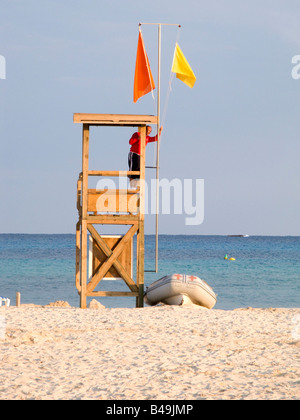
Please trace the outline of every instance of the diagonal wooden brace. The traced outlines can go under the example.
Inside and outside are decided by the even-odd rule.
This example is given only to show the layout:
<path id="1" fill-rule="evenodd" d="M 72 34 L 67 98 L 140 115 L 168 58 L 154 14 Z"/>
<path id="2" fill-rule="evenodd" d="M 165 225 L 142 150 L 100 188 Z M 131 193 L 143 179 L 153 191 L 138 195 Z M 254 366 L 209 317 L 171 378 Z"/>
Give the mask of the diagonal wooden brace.
<path id="1" fill-rule="evenodd" d="M 106 260 L 100 267 L 99 269 L 87 286 L 87 293 L 91 293 L 105 275 L 112 265 L 115 267 L 125 281 L 129 288 L 135 292 L 139 290 L 137 286 L 117 259 L 127 244 L 131 239 L 134 235 L 138 229 L 138 224 L 134 224 L 123 237 L 114 250 L 111 250 L 104 242 L 94 227 L 90 224 L 88 224 L 88 229 L 102 250 L 108 258 Z"/>
<path id="2" fill-rule="evenodd" d="M 120 275 L 124 280 L 130 289 L 131 291 L 135 292 L 139 291 L 137 286 L 123 266 L 117 259 L 112 265 L 113 265 Z M 103 239 L 101 237 L 97 231 L 92 224 L 88 224 L 88 229 L 91 234 L 93 238 L 97 243 L 100 248 L 105 254 L 108 258 L 111 256 L 113 252 Z"/>

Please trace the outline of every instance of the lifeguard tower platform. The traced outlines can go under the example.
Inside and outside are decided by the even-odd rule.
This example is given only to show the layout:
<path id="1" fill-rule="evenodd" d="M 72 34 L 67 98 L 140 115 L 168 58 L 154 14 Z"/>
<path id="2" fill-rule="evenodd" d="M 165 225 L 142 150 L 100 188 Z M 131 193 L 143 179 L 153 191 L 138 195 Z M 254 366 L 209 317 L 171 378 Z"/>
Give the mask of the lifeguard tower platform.
<path id="1" fill-rule="evenodd" d="M 82 124 L 82 169 L 77 184 L 77 206 L 79 217 L 76 227 L 76 273 L 75 282 L 80 298 L 80 308 L 87 308 L 87 297 L 118 296 L 136 296 L 136 307 L 143 307 L 144 283 L 144 216 L 145 194 L 145 161 L 146 125 L 157 124 L 157 117 L 148 115 L 93 114 L 74 113 L 73 122 Z M 116 171 L 89 170 L 89 154 L 90 126 L 115 126 L 136 127 L 141 135 L 140 172 L 132 172 L 124 170 Z M 140 183 L 138 189 L 106 189 L 102 190 L 89 188 L 89 178 L 94 177 L 127 177 L 131 175 L 139 175 Z M 128 291 L 107 291 L 95 290 L 103 278 L 117 278 L 122 278 L 128 287 Z M 128 227 L 128 231 L 124 235 L 112 236 L 102 235 L 100 230 L 102 225 L 124 225 Z M 134 281 L 133 259 L 132 252 L 133 248 L 132 243 L 136 234 L 136 277 Z M 105 156 L 105 147 L 102 152 Z M 93 249 L 91 254 L 88 250 Z M 108 161 L 111 156 L 107 156 Z"/>

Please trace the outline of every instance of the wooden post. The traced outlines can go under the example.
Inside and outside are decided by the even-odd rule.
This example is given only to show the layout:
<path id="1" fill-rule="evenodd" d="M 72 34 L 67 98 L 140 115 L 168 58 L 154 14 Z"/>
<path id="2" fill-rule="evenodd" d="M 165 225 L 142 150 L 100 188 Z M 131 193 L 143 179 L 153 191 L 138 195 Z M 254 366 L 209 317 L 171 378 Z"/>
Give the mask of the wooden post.
<path id="1" fill-rule="evenodd" d="M 16 295 L 16 307 L 20 307 L 21 305 L 21 296 L 20 292 L 17 292 Z"/>
<path id="2" fill-rule="evenodd" d="M 75 284 L 78 291 L 79 293 L 81 289 L 80 275 L 81 276 L 80 266 L 81 266 L 80 262 L 81 250 L 81 233 L 80 231 L 81 221 L 78 221 L 76 225 L 76 249 L 75 256 L 76 254 L 75 271 Z"/>
<path id="3" fill-rule="evenodd" d="M 81 280 L 80 303 L 80 307 L 85 309 L 87 304 L 86 294 L 87 284 L 87 254 L 88 256 L 87 247 L 87 214 L 88 192 L 88 171 L 89 149 L 89 124 L 83 124 L 82 154 L 82 213 L 81 236 Z"/>
<path id="4" fill-rule="evenodd" d="M 145 164 L 146 142 L 146 126 L 142 126 L 140 131 L 141 135 L 140 161 L 140 201 L 139 224 L 138 257 L 138 269 L 137 284 L 139 292 L 138 299 L 138 307 L 143 307 L 144 281 L 144 224 L 145 202 Z"/>
<path id="5" fill-rule="evenodd" d="M 82 153 L 82 217 L 87 220 L 87 206 L 88 186 L 88 178 L 89 144 L 89 125 L 87 124 L 83 124 Z"/>
<path id="6" fill-rule="evenodd" d="M 138 297 L 137 306 L 139 307 L 143 307 L 143 302 L 144 302 L 143 298 L 144 294 L 144 222 L 142 219 L 139 224 L 139 239 L 138 244 L 139 242 L 138 259 L 139 259 L 138 266 L 137 287 L 138 285 Z"/>
<path id="7" fill-rule="evenodd" d="M 144 220 L 145 204 L 145 164 L 146 142 L 146 126 L 142 126 L 140 131 L 141 135 L 140 156 L 140 214 L 140 220 Z"/>

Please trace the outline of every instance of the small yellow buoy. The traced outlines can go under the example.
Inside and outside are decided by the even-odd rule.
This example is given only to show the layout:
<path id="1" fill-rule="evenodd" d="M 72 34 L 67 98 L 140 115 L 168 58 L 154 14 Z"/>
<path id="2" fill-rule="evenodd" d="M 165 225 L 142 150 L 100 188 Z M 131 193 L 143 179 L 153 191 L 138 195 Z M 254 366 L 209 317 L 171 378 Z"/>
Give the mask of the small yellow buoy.
<path id="1" fill-rule="evenodd" d="M 236 259 L 234 258 L 233 259 L 232 257 L 228 259 L 234 261 Z"/>

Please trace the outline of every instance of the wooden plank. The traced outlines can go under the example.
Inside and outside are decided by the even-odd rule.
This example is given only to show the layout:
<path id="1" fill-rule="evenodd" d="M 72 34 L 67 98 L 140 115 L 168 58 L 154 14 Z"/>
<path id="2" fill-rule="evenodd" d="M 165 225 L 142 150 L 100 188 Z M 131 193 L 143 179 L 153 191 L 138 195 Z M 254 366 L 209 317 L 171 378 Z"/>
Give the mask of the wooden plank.
<path id="1" fill-rule="evenodd" d="M 93 277 L 91 281 L 89 283 L 87 287 L 87 291 L 90 292 L 96 287 L 100 280 L 104 277 L 108 270 L 120 255 L 128 241 L 130 241 L 133 236 L 136 232 L 138 228 L 138 226 L 137 225 L 133 225 L 127 232 L 123 237 L 110 256 L 102 265 L 98 271 Z"/>
<path id="2" fill-rule="evenodd" d="M 108 176 L 115 177 L 126 177 L 130 175 L 140 175 L 140 172 L 138 171 L 103 171 L 92 170 L 88 171 L 88 173 L 89 176 L 103 176 L 110 177 Z"/>
<path id="3" fill-rule="evenodd" d="M 138 292 L 130 292 L 112 291 L 94 291 L 88 293 L 88 296 L 100 297 L 109 296 L 125 296 L 123 297 L 130 296 L 138 296 Z"/>
<path id="4" fill-rule="evenodd" d="M 134 224 L 138 223 L 139 219 L 138 215 L 131 215 L 127 214 L 129 215 L 88 215 L 86 220 L 90 223 L 97 224 L 114 224 L 127 225 Z"/>
<path id="5" fill-rule="evenodd" d="M 129 189 L 88 189 L 88 194 L 94 195 L 106 193 L 110 194 L 125 195 L 132 195 L 137 194 L 137 190 L 133 189 L 127 190 Z"/>
<path id="6" fill-rule="evenodd" d="M 116 190 L 110 189 L 104 190 L 88 189 L 88 203 L 87 212 L 97 212 L 126 213 L 137 213 L 139 210 L 139 194 L 134 190 Z"/>
<path id="7" fill-rule="evenodd" d="M 150 124 L 157 124 L 157 117 L 152 115 L 140 115 L 118 114 L 106 114 L 74 113 L 73 118 L 73 123 L 80 123 L 92 125 L 96 125 L 129 126 L 140 126 Z"/>

